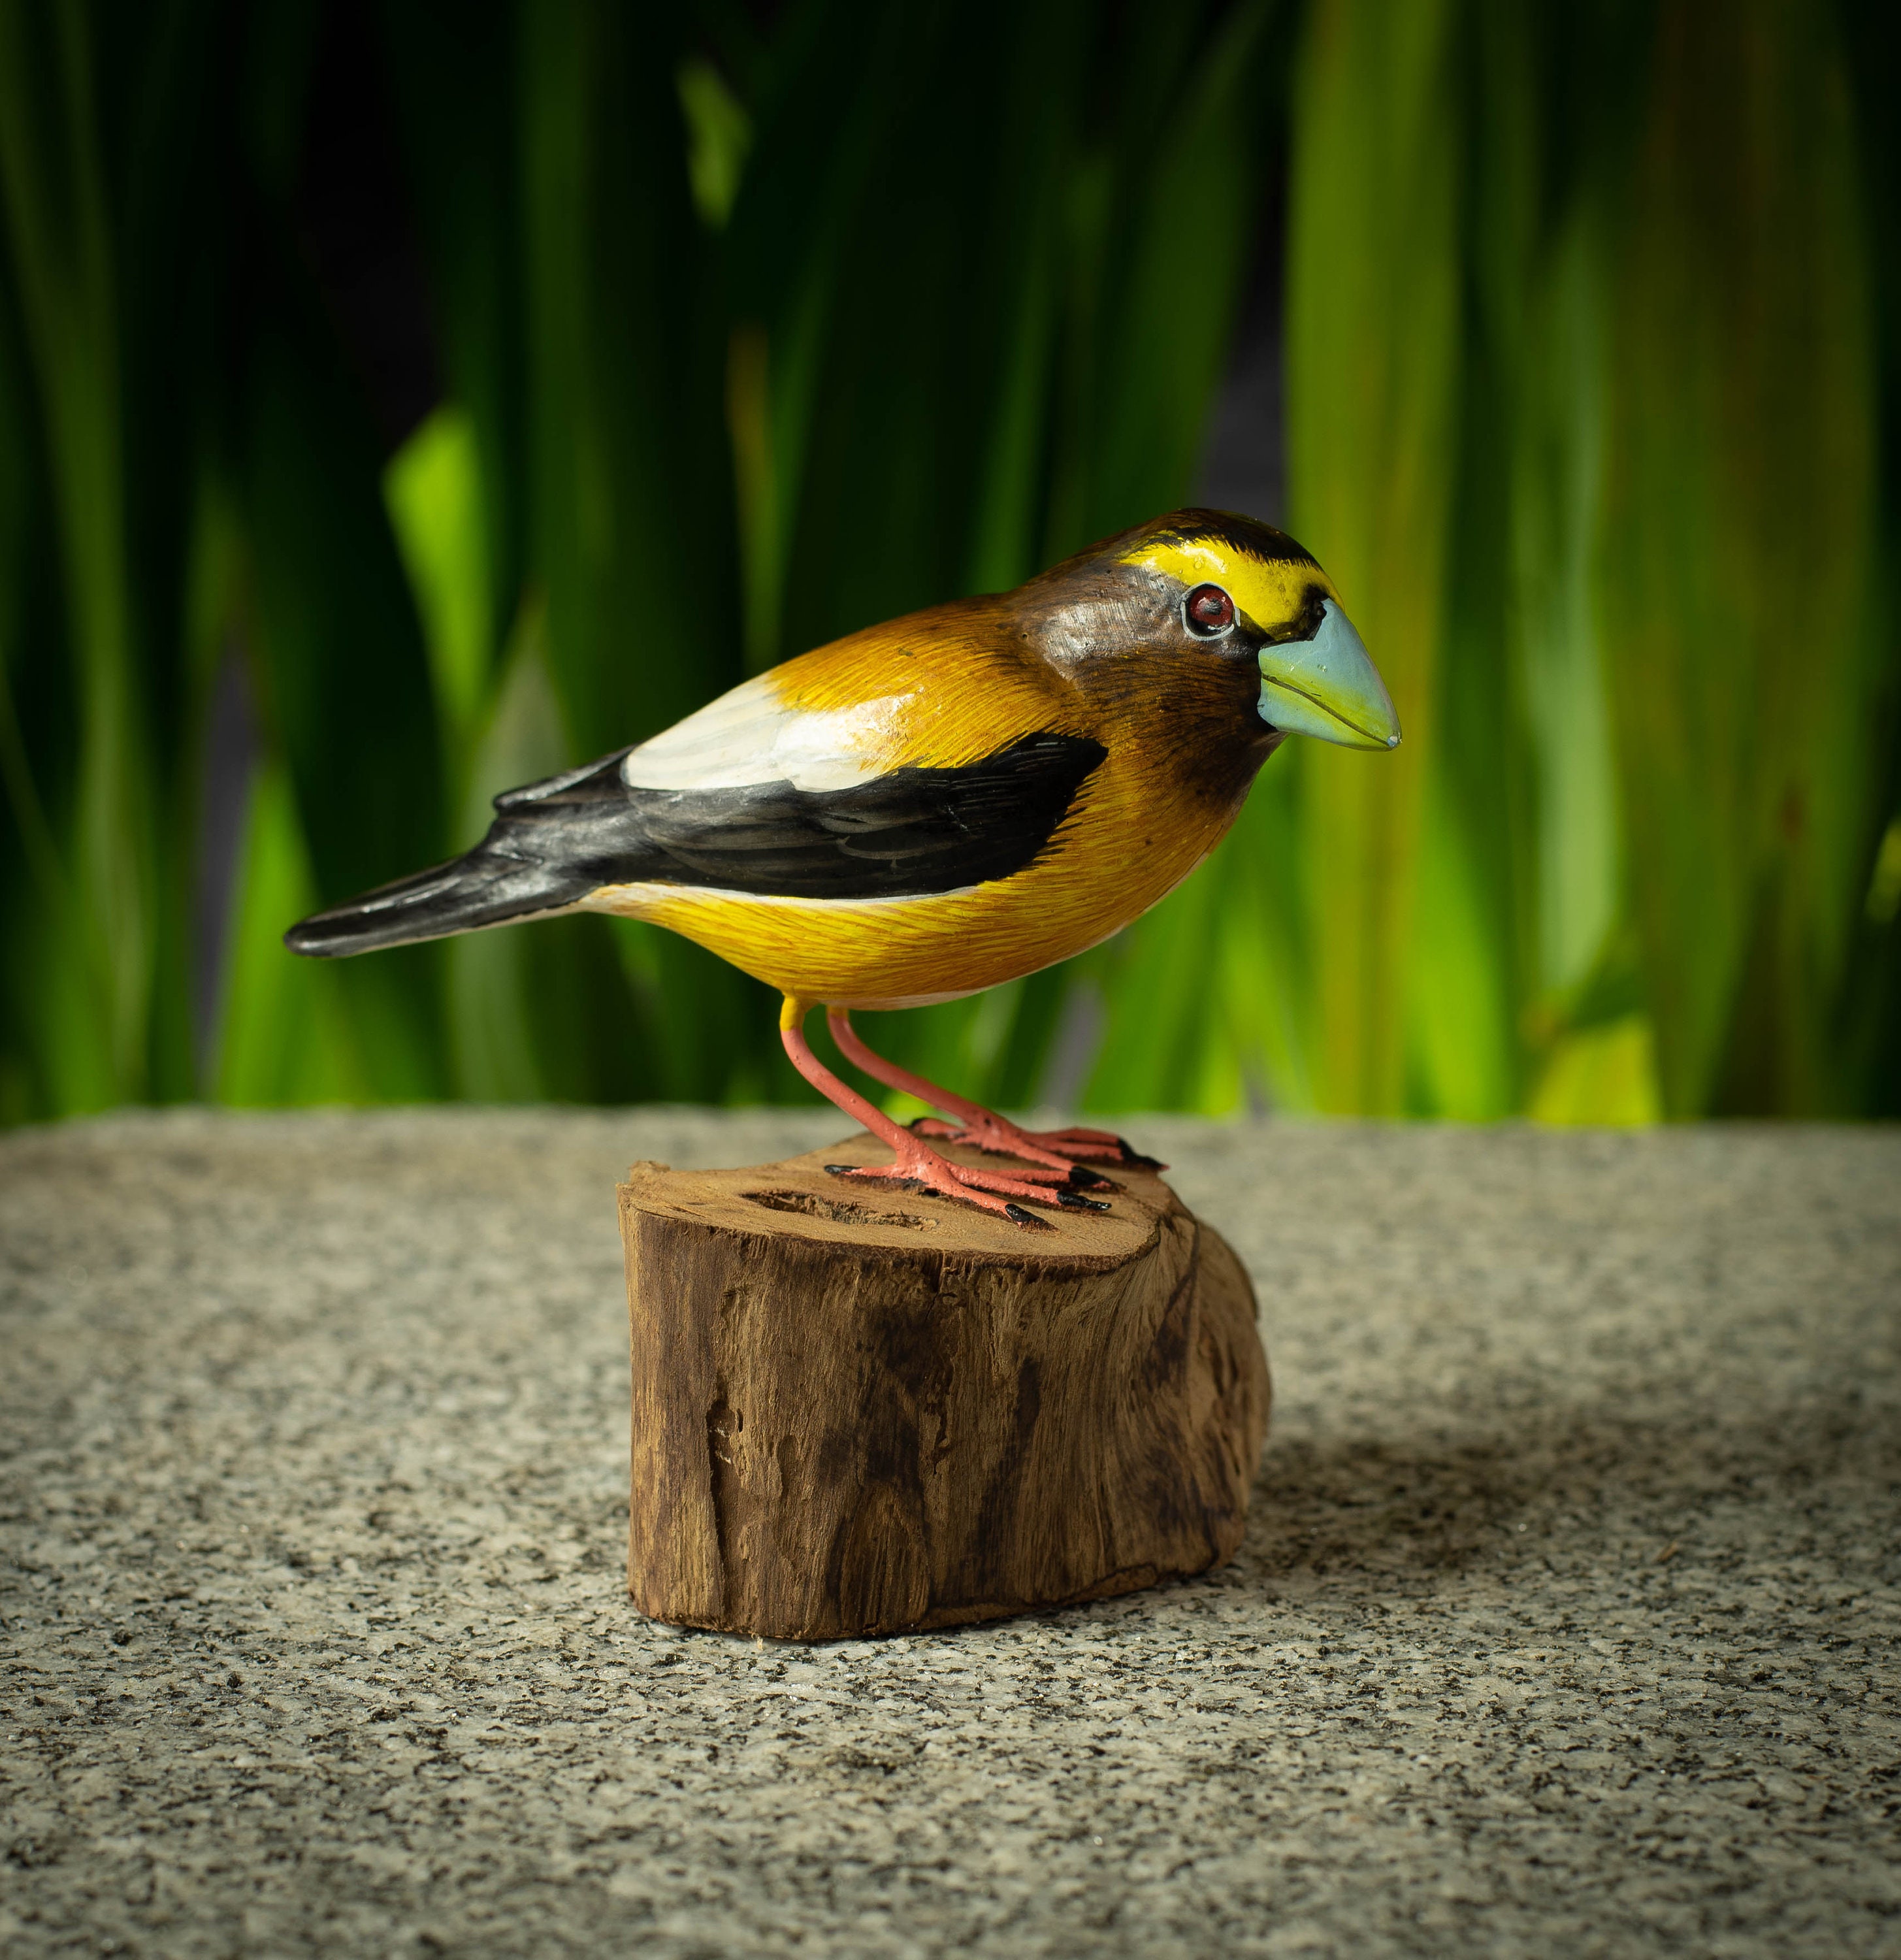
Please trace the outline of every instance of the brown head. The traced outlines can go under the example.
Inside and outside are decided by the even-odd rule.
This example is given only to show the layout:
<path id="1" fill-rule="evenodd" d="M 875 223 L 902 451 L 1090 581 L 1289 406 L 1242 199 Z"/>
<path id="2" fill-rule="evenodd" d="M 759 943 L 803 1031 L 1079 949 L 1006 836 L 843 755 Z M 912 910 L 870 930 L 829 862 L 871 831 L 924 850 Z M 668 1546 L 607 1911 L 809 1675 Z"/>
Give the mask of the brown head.
<path id="1" fill-rule="evenodd" d="M 1254 518 L 1207 509 L 1174 512 L 1098 544 L 1032 580 L 1009 597 L 1027 636 L 1108 713 L 1152 726 L 1182 745 L 1226 752 L 1251 771 L 1280 738 L 1295 733 L 1353 747 L 1383 749 L 1398 746 L 1400 728 L 1387 690 L 1322 568 L 1295 539 Z"/>

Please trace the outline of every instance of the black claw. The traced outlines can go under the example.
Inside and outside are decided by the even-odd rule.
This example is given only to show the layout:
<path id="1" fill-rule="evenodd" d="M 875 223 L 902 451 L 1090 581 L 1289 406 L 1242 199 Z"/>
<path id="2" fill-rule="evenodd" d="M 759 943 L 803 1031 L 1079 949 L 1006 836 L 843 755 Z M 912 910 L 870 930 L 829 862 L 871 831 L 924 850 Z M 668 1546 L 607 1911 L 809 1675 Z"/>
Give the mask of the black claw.
<path id="1" fill-rule="evenodd" d="M 1118 1137 L 1114 1140 L 1122 1153 L 1121 1161 L 1127 1167 L 1159 1172 L 1168 1168 L 1165 1163 L 1137 1151 L 1124 1138 Z"/>
<path id="2" fill-rule="evenodd" d="M 1078 1163 L 1072 1167 L 1068 1179 L 1069 1186 L 1076 1190 L 1088 1190 L 1101 1188 L 1113 1189 L 1119 1188 L 1110 1178 Z"/>
<path id="3" fill-rule="evenodd" d="M 837 1176 L 847 1176 L 854 1174 L 858 1167 L 844 1164 L 827 1164 L 822 1167 L 828 1173 Z"/>
<path id="4" fill-rule="evenodd" d="M 1041 1230 L 1054 1229 L 1047 1220 L 1038 1217 L 1016 1203 L 1006 1201 L 1006 1215 L 1019 1225 Z"/>
<path id="5" fill-rule="evenodd" d="M 1111 1208 L 1107 1202 L 1090 1198 L 1070 1191 L 1058 1191 L 1056 1195 L 1058 1204 L 1066 1209 L 1107 1212 Z"/>

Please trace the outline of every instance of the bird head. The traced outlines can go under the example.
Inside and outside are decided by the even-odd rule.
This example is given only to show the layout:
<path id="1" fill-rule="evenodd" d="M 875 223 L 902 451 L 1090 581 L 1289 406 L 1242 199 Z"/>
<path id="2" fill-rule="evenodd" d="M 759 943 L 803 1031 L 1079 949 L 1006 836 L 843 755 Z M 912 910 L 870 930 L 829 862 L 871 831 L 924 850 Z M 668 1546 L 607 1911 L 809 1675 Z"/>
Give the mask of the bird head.
<path id="1" fill-rule="evenodd" d="M 1146 652 L 1222 664 L 1248 698 L 1263 737 L 1302 733 L 1349 747 L 1388 750 L 1400 742 L 1399 722 L 1385 686 L 1324 571 L 1302 546 L 1280 530 L 1245 516 L 1197 508 L 1175 512 L 1100 544 L 1044 577 L 1071 598 L 1078 638 L 1073 652 L 1082 657 L 1105 644 L 1095 628 L 1111 612 L 1125 645 L 1132 635 Z M 1096 603 L 1075 605 L 1086 589 Z"/>

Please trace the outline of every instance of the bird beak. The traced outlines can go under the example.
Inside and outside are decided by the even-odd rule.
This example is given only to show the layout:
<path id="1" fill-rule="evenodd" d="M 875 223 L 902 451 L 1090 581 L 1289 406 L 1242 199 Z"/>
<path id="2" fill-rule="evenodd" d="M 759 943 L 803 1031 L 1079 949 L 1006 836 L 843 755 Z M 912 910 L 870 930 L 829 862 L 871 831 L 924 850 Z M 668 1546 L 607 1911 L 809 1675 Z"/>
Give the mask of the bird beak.
<path id="1" fill-rule="evenodd" d="M 1386 687 L 1359 635 L 1339 605 L 1330 599 L 1324 601 L 1322 623 L 1311 639 L 1264 645 L 1258 655 L 1262 676 L 1259 710 L 1264 721 L 1284 733 L 1305 734 L 1345 746 L 1390 750 L 1400 743 L 1400 724 Z"/>

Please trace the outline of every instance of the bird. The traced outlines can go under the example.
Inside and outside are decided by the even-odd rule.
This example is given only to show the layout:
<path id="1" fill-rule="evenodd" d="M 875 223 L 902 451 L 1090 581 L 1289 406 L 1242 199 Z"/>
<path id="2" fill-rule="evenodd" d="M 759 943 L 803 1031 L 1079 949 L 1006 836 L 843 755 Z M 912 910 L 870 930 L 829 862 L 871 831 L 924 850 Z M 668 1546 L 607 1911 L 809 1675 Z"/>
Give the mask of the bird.
<path id="1" fill-rule="evenodd" d="M 497 797 L 488 835 L 466 854 L 305 918 L 285 935 L 293 953 L 329 958 L 579 911 L 646 920 L 691 939 L 780 993 L 780 1037 L 799 1073 L 894 1153 L 890 1164 L 827 1167 L 854 1180 L 892 1180 L 1041 1227 L 1047 1210 L 1106 1209 L 1105 1165 L 1145 1163 L 1120 1137 L 1089 1128 L 1033 1132 L 876 1054 L 851 1023 L 852 1013 L 946 1002 L 1011 981 L 1083 952 L 1120 931 L 1185 880 L 1229 829 L 1262 763 L 1291 735 L 1372 751 L 1396 748 L 1401 731 L 1388 689 L 1319 562 L 1286 533 L 1245 514 L 1187 508 L 1101 540 L 1003 593 L 963 597 L 845 635 L 752 678 L 649 740 Z M 848 1085 L 812 1052 L 803 1028 L 821 1006 L 841 1052 L 875 1080 L 943 1113 L 905 1125 Z M 1000 1168 L 952 1159 L 947 1143 L 1016 1161 Z"/>

